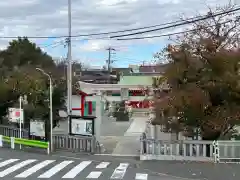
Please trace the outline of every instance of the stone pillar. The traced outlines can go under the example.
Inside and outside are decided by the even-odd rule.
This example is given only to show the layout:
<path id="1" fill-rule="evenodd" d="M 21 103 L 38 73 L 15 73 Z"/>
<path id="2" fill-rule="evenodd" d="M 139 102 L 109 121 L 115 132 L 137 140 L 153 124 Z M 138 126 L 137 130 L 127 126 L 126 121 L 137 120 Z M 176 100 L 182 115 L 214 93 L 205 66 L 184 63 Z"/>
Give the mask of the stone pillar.
<path id="1" fill-rule="evenodd" d="M 99 143 L 100 140 L 101 132 L 102 114 L 102 104 L 103 106 L 101 94 L 98 94 L 94 97 L 96 97 L 96 117 L 94 125 L 95 123 L 95 133 L 96 139 Z"/>

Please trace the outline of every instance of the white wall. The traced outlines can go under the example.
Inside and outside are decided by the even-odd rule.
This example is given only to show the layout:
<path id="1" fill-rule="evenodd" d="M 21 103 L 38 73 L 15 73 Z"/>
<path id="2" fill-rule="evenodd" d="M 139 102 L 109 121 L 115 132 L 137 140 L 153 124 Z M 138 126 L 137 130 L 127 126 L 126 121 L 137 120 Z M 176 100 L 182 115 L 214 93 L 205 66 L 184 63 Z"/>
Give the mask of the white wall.
<path id="1" fill-rule="evenodd" d="M 81 108 L 81 96 L 79 95 L 72 95 L 72 108 Z M 75 115 L 80 116 L 81 115 L 81 111 L 79 110 L 73 110 L 72 113 L 72 115 Z M 66 96 L 66 106 L 68 106 L 68 101 Z"/>

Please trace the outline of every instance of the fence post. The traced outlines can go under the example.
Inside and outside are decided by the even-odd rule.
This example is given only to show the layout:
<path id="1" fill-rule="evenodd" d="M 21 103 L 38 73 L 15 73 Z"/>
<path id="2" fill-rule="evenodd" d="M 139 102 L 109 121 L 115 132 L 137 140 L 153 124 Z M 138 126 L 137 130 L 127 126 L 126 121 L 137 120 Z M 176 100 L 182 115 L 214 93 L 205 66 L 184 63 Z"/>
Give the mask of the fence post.
<path id="1" fill-rule="evenodd" d="M 213 145 L 214 151 L 213 153 L 214 157 L 214 163 L 218 163 L 219 161 L 219 151 L 218 142 L 217 141 L 213 141 Z"/>
<path id="2" fill-rule="evenodd" d="M 11 148 L 14 149 L 15 149 L 15 138 L 14 137 L 10 137 L 11 143 Z"/>
<path id="3" fill-rule="evenodd" d="M 146 133 L 144 133 L 142 134 L 143 146 L 143 152 L 141 153 L 146 154 L 147 152 L 147 138 Z"/>
<path id="4" fill-rule="evenodd" d="M 49 156 L 50 152 L 49 141 L 48 143 L 47 153 Z"/>
<path id="5" fill-rule="evenodd" d="M 0 147 L 3 147 L 3 137 L 4 136 L 0 135 Z"/>
<path id="6" fill-rule="evenodd" d="M 144 154 L 143 153 L 143 133 L 140 137 L 140 155 Z"/>
<path id="7" fill-rule="evenodd" d="M 92 136 L 91 143 L 91 153 L 94 154 L 96 149 L 96 142 L 95 144 L 96 141 L 95 136 Z"/>
<path id="8" fill-rule="evenodd" d="M 218 141 L 215 142 L 215 147 L 216 151 L 215 149 L 216 155 L 216 162 L 219 163 L 220 161 L 220 151 Z"/>

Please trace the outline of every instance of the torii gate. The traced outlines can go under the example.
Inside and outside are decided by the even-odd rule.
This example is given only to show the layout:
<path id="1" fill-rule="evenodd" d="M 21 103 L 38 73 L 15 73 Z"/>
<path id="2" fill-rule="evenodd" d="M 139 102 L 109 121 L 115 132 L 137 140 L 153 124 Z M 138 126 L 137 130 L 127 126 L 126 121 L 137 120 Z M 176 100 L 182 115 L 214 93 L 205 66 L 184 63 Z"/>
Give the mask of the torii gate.
<path id="1" fill-rule="evenodd" d="M 97 84 L 87 83 L 80 81 L 79 82 L 80 90 L 88 92 L 88 94 L 92 94 L 92 96 L 86 96 L 86 101 L 95 101 L 96 103 L 96 110 L 95 129 L 95 133 L 97 141 L 101 140 L 100 139 L 101 130 L 102 114 L 102 103 L 101 103 L 103 99 L 108 101 L 111 102 L 117 102 L 125 100 L 130 101 L 138 101 L 151 100 L 153 97 L 153 89 L 151 86 L 145 87 L 147 86 L 143 87 L 142 85 L 129 85 L 109 84 Z M 145 96 L 129 96 L 129 90 L 136 90 L 149 91 L 147 95 Z M 107 91 L 120 91 L 122 95 L 117 97 L 117 96 L 106 95 L 103 93 Z"/>

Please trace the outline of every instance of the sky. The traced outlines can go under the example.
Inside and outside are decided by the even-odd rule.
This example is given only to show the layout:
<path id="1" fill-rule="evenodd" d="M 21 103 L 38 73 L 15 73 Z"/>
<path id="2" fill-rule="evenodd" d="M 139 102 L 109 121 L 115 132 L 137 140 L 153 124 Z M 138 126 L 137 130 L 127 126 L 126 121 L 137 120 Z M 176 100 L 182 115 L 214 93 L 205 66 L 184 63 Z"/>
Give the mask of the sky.
<path id="1" fill-rule="evenodd" d="M 222 6 L 227 4 L 230 0 L 71 0 L 72 19 L 72 35 L 82 35 L 131 29 L 138 28 L 176 21 L 182 18 L 187 18 L 206 13 L 209 7 L 213 9 L 217 6 Z M 4 49 L 12 39 L 3 37 L 9 36 L 13 37 L 22 36 L 34 37 L 39 36 L 68 36 L 68 0 L 8 0 L 6 1 L 0 1 L 0 48 Z M 72 59 L 83 63 L 88 66 L 104 66 L 108 57 L 107 47 L 111 47 L 115 49 L 112 55 L 113 66 L 120 67 L 126 67 L 130 64 L 148 64 L 154 62 L 153 55 L 164 48 L 167 44 L 175 42 L 165 37 L 151 39 L 131 40 L 121 41 L 109 38 L 109 35 L 98 35 L 100 36 L 77 37 L 72 37 Z M 34 42 L 46 52 L 56 59 L 66 58 L 67 54 L 67 49 L 64 38 L 53 38 L 39 39 L 33 38 L 30 40 Z M 158 35 L 181 31 L 190 27 L 182 26 L 182 27 L 132 36 L 130 37 L 138 37 Z M 240 5 L 240 0 L 232 0 L 233 3 Z M 110 35 L 120 35 L 125 33 L 116 33 Z"/>

